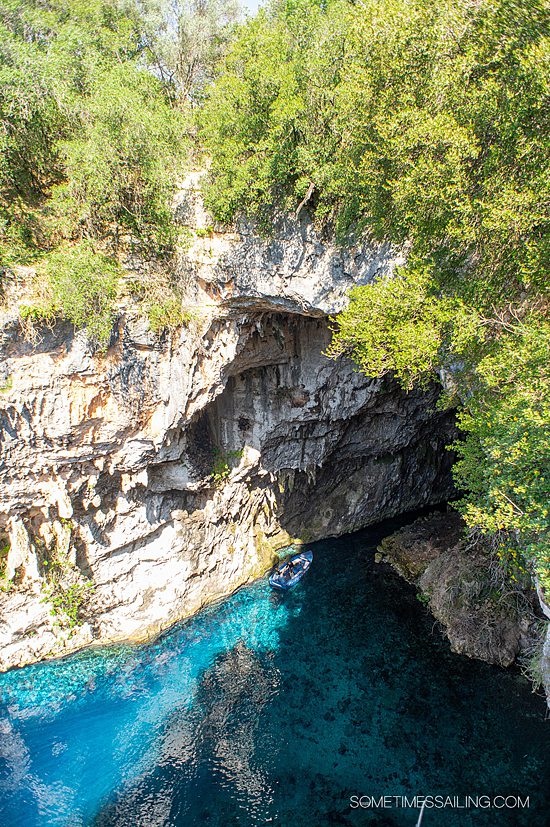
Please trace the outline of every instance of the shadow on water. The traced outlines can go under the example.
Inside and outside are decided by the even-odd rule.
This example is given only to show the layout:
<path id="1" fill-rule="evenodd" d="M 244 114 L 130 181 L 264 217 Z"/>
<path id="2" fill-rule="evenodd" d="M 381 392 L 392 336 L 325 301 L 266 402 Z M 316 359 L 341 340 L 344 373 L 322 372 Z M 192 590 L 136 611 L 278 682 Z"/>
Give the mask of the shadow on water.
<path id="1" fill-rule="evenodd" d="M 549 798 L 550 760 L 542 699 L 531 694 L 522 676 L 453 655 L 412 589 L 386 567 L 373 564 L 375 546 L 397 525 L 395 521 L 346 537 L 314 544 L 313 568 L 295 590 L 287 594 L 272 593 L 264 580 L 243 590 L 164 636 L 151 647 L 104 652 L 94 673 L 88 659 L 81 675 L 69 679 L 79 660 L 20 671 L 20 683 L 9 682 L 6 708 L 0 723 L 10 734 L 11 753 L 5 758 L 11 777 L 0 769 L 0 793 L 11 806 L 6 827 L 51 825 L 109 827 L 223 827 L 271 824 L 289 827 L 336 825 L 415 826 L 417 809 L 351 809 L 350 796 L 455 796 L 510 795 L 530 796 L 529 810 L 461 809 L 425 810 L 422 825 L 544 827 Z M 64 682 L 65 696 L 58 700 L 51 692 L 56 667 Z M 57 796 L 57 811 L 43 801 Z M 44 699 L 48 690 L 55 708 Z"/>

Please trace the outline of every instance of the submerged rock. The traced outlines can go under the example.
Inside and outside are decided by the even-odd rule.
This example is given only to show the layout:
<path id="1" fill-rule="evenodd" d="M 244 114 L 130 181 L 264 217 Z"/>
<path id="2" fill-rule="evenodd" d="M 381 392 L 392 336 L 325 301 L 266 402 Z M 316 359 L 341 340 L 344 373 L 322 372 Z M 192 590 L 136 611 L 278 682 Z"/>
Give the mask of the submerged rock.
<path id="1" fill-rule="evenodd" d="M 422 598 L 437 620 L 442 624 L 453 651 L 494 664 L 509 667 L 521 653 L 529 650 L 537 636 L 537 601 L 534 591 L 521 592 L 515 591 L 504 592 L 492 573 L 494 565 L 488 550 L 479 544 L 468 544 L 464 535 L 464 523 L 456 512 L 450 511 L 421 518 L 383 540 L 380 547 L 381 558 L 388 562 L 406 579 L 418 587 Z"/>

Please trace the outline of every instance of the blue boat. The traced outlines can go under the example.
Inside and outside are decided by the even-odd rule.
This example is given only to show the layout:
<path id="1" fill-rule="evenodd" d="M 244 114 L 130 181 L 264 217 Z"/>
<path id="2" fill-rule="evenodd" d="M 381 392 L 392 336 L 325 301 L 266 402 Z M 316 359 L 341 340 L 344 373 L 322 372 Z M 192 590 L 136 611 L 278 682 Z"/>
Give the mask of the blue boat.
<path id="1" fill-rule="evenodd" d="M 269 582 L 273 589 L 288 590 L 294 587 L 300 580 L 308 570 L 311 565 L 313 558 L 313 553 L 310 551 L 305 551 L 294 555 L 277 566 L 269 578 Z"/>

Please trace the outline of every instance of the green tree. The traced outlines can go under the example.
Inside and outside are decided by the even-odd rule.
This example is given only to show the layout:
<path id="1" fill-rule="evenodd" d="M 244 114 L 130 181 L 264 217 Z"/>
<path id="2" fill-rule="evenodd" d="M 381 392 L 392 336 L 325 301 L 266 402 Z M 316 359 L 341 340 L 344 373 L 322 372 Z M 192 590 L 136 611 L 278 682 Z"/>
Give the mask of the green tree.
<path id="1" fill-rule="evenodd" d="M 190 102 L 194 103 L 199 100 L 207 83 L 212 80 L 218 63 L 227 47 L 236 26 L 242 16 L 242 9 L 238 0 L 137 0 L 141 37 L 146 49 L 149 64 L 173 100 L 183 106 Z"/>
<path id="2" fill-rule="evenodd" d="M 550 548 L 549 525 L 550 469 L 550 322 L 538 314 L 522 320 L 512 319 L 504 332 L 500 331 L 491 341 L 486 353 L 468 377 L 470 391 L 459 414 L 459 425 L 467 436 L 455 446 L 460 458 L 454 469 L 457 482 L 469 492 L 459 506 L 468 525 L 480 528 L 486 533 L 500 538 L 499 552 L 506 560 L 519 558 L 524 564 L 533 561 L 537 575 L 550 596 Z"/>
<path id="3" fill-rule="evenodd" d="M 171 108 L 160 83 L 143 64 L 143 48 L 133 6 L 114 0 L 0 0 L 0 105 L 2 156 L 0 164 L 0 246 L 5 264 L 31 259 L 60 243 L 84 237 L 110 241 L 116 248 L 121 232 L 130 232 L 144 243 L 162 250 L 171 243 L 172 223 L 168 218 L 168 197 L 188 147 L 182 115 Z"/>
<path id="4" fill-rule="evenodd" d="M 228 221 L 240 212 L 259 217 L 268 226 L 275 209 L 307 210 L 346 239 L 351 232 L 408 245 L 408 263 L 394 278 L 352 290 L 350 306 L 336 320 L 331 355 L 350 354 L 369 375 L 393 374 L 407 388 L 445 373 L 455 388 L 465 440 L 458 445 L 457 481 L 469 492 L 461 507 L 467 522 L 535 564 L 550 593 L 547 498 L 549 405 L 547 309 L 549 252 L 550 16 L 543 0 L 496 0 L 490 3 L 434 0 L 324 0 L 278 0 L 239 31 L 199 117 L 202 138 L 212 160 L 206 192 L 208 204 L 218 219 Z"/>
<path id="5" fill-rule="evenodd" d="M 157 80 L 150 74 L 130 62 L 111 68 L 99 77 L 94 95 L 79 99 L 77 116 L 80 126 L 72 138 L 58 143 L 57 148 L 63 163 L 66 180 L 53 189 L 49 208 L 55 221 L 66 220 L 65 234 L 95 238 L 110 236 L 117 247 L 121 232 L 129 232 L 159 253 L 172 247 L 176 229 L 169 203 L 181 165 L 181 149 L 184 144 L 183 122 L 179 113 L 167 106 Z"/>
<path id="6" fill-rule="evenodd" d="M 114 257 L 132 248 L 147 257 L 168 257 L 178 236 L 170 205 L 174 187 L 189 155 L 188 123 L 182 112 L 172 106 L 164 84 L 148 69 L 140 19 L 133 0 L 0 0 L 0 147 L 0 265 L 11 267 L 21 263 L 35 263 L 34 297 L 22 312 L 25 329 L 32 335 L 36 322 L 62 314 L 78 328 L 86 326 L 91 336 L 104 348 L 110 338 L 120 268 Z M 155 290 L 155 306 L 160 308 L 156 326 L 168 315 L 171 323 L 177 316 L 176 297 L 168 284 L 164 298 Z"/>
<path id="7" fill-rule="evenodd" d="M 271 6 L 243 28 L 229 52 L 200 117 L 201 135 L 212 162 L 206 199 L 219 220 L 228 220 L 239 211 L 254 215 L 277 205 L 297 209 L 309 192 L 308 206 L 321 219 L 334 219 L 341 233 L 363 230 L 379 238 L 411 242 L 413 254 L 436 263 L 441 283 L 475 303 L 490 307 L 495 296 L 544 286 L 548 267 L 548 158 L 549 16 L 543 2 L 499 0 L 495 3 L 432 2 L 427 0 L 367 0 L 356 5 L 338 0 L 318 3 L 313 0 L 287 1 Z"/>

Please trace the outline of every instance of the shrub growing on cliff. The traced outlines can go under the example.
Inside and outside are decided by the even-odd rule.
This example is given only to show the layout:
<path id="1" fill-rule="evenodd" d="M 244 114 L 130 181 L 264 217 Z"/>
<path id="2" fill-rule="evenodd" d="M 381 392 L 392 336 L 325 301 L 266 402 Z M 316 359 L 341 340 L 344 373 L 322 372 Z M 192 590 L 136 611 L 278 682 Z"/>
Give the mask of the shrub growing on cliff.
<path id="1" fill-rule="evenodd" d="M 71 322 L 78 329 L 85 327 L 91 337 L 103 347 L 107 345 L 111 334 L 114 316 L 113 302 L 116 296 L 120 270 L 119 266 L 115 260 L 93 250 L 89 244 L 81 244 L 71 248 L 63 248 L 51 253 L 43 260 L 39 275 L 42 303 L 23 306 L 20 311 L 24 320 L 31 318 L 48 320 L 59 314 Z"/>
<path id="2" fill-rule="evenodd" d="M 215 484 L 220 485 L 230 474 L 232 469 L 242 457 L 243 453 L 242 449 L 233 450 L 214 448 L 214 457 L 212 471 L 212 477 Z"/>
<path id="3" fill-rule="evenodd" d="M 472 344 L 477 338 L 476 317 L 458 300 L 438 295 L 430 268 L 409 266 L 393 278 L 377 281 L 366 289 L 359 287 L 350 291 L 350 305 L 336 318 L 333 339 L 328 351 L 329 356 L 348 355 L 354 359 L 364 371 L 373 376 L 393 375 L 408 389 L 435 379 L 451 339 L 456 353 L 464 351 L 465 343 Z"/>
<path id="4" fill-rule="evenodd" d="M 437 368 L 450 366 L 456 394 L 453 402 L 459 405 L 458 422 L 464 437 L 452 446 L 459 456 L 453 471 L 459 488 L 468 492 L 458 506 L 468 526 L 498 538 L 497 551 L 506 570 L 534 570 L 545 591 L 550 595 L 550 541 L 549 530 L 550 470 L 550 325 L 539 307 L 524 306 L 522 317 L 509 306 L 507 316 L 483 317 L 480 312 L 456 299 L 435 294 L 434 283 L 416 277 L 410 267 L 407 276 L 352 290 L 350 306 L 338 317 L 334 338 L 328 353 L 333 356 L 348 354 L 370 375 L 393 374 L 407 390 L 414 384 L 437 378 Z"/>
<path id="5" fill-rule="evenodd" d="M 8 554 L 9 554 L 10 546 L 8 542 L 4 542 L 0 538 L 0 587 L 6 584 L 5 577 Z"/>
<path id="6" fill-rule="evenodd" d="M 72 540 L 72 521 L 61 519 L 65 531 L 65 535 L 62 541 L 58 535 L 55 546 L 47 551 L 42 545 L 43 555 L 42 564 L 44 568 L 45 577 L 41 587 L 43 595 L 42 602 L 50 604 L 50 614 L 56 627 L 68 630 L 69 634 L 74 633 L 82 621 L 87 602 L 94 591 L 93 582 L 83 577 L 82 572 L 71 561 L 69 553 Z"/>
<path id="7" fill-rule="evenodd" d="M 74 583 L 65 587 L 60 581 L 50 582 L 43 588 L 43 602 L 47 602 L 51 605 L 50 613 L 56 625 L 67 628 L 72 634 L 82 622 L 81 614 L 88 596 L 93 589 L 92 582 Z"/>

